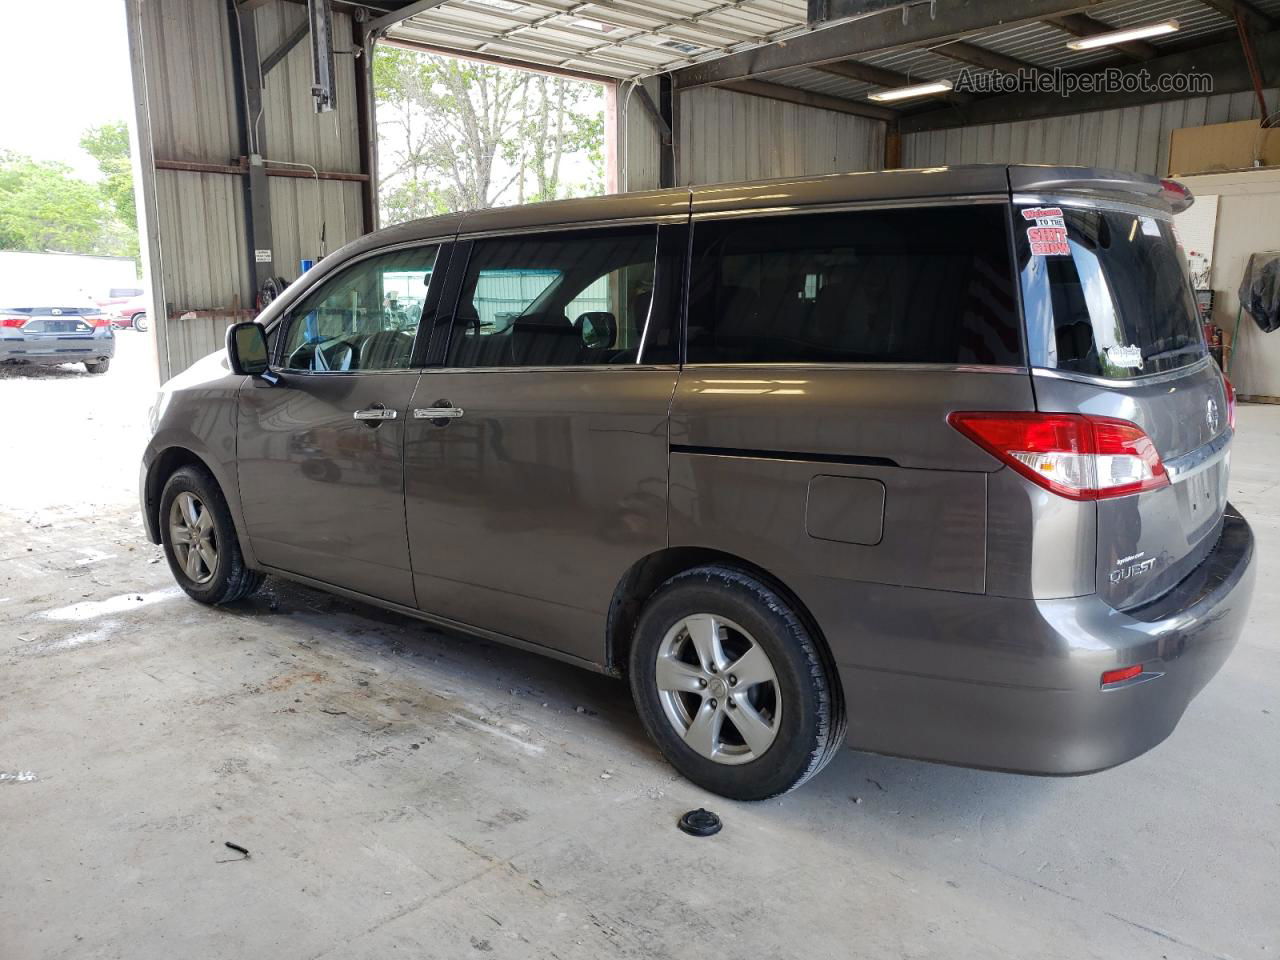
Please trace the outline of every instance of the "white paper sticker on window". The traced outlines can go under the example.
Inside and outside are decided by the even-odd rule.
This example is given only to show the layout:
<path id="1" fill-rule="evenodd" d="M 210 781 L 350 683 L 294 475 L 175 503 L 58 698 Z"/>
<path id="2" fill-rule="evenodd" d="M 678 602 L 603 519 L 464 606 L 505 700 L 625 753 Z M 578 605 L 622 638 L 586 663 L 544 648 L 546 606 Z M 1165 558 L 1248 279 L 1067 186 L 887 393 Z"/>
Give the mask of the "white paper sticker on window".
<path id="1" fill-rule="evenodd" d="M 270 249 L 255 249 L 255 262 L 260 263 L 270 263 L 273 261 L 272 250 Z"/>
<path id="2" fill-rule="evenodd" d="M 1113 345 L 1105 349 L 1107 360 L 1112 366 L 1124 368 L 1141 370 L 1143 366 L 1143 355 L 1140 347 L 1133 345 Z"/>

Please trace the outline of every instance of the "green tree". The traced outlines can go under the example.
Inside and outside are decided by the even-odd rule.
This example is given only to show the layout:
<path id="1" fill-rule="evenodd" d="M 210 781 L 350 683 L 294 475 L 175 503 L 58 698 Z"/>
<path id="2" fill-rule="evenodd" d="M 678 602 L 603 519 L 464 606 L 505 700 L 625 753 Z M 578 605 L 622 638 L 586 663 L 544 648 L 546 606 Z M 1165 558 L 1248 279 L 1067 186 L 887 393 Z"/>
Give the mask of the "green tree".
<path id="1" fill-rule="evenodd" d="M 114 221 L 106 225 L 103 243 L 118 254 L 137 258 L 139 251 L 139 241 L 128 128 L 124 122 L 118 121 L 85 130 L 80 141 L 82 148 L 95 159 L 102 177 L 98 188 L 108 208 L 114 212 Z"/>
<path id="2" fill-rule="evenodd" d="M 61 164 L 37 161 L 27 156 L 4 150 L 0 155 L 0 249 L 26 251 L 53 251 L 89 254 L 117 253 L 110 227 L 113 218 L 96 186 L 74 177 L 70 168 Z"/>
<path id="3" fill-rule="evenodd" d="M 603 179 L 603 112 L 590 104 L 600 93 L 595 85 L 512 69 L 381 46 L 375 51 L 374 80 L 379 109 L 379 133 L 383 159 L 382 206 L 384 221 L 394 222 L 456 210 L 488 207 L 499 203 L 549 199 L 584 192 L 599 192 Z M 565 181 L 565 158 L 580 153 L 593 167 L 587 182 L 569 183 Z"/>
<path id="4" fill-rule="evenodd" d="M 96 161 L 103 178 L 100 189 L 120 223 L 136 233 L 137 223 L 128 128 L 124 122 L 117 121 L 85 130 L 80 141 L 81 147 Z"/>

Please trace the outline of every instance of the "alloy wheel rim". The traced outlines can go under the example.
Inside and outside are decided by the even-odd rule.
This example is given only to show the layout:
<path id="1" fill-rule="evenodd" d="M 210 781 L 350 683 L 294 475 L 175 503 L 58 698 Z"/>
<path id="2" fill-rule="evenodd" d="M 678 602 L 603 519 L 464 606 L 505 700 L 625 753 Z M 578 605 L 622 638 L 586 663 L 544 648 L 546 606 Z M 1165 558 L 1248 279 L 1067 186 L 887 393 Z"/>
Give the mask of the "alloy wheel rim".
<path id="1" fill-rule="evenodd" d="M 170 510 L 169 521 L 170 540 L 177 561 L 185 576 L 195 584 L 203 584 L 212 580 L 218 569 L 218 549 L 216 531 L 212 515 L 200 498 L 189 492 L 181 492 L 174 500 Z"/>
<path id="2" fill-rule="evenodd" d="M 765 754 L 777 737 L 782 717 L 782 700 L 775 668 L 761 645 L 742 626 L 717 615 L 701 613 L 684 617 L 669 629 L 659 647 L 655 665 L 655 680 L 664 714 L 680 738 L 699 755 L 718 763 L 732 765 L 750 762 Z"/>

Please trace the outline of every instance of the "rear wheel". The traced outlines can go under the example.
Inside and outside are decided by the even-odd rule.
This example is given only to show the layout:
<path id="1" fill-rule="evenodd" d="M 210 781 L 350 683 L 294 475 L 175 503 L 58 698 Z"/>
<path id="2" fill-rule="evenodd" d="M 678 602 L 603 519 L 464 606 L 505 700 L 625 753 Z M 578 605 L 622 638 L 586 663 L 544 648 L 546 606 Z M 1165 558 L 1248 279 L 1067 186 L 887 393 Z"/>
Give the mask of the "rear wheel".
<path id="1" fill-rule="evenodd" d="M 833 757 L 844 739 L 845 717 L 837 680 L 801 618 L 774 589 L 753 576 L 725 567 L 707 565 L 670 578 L 649 600 L 637 627 L 629 662 L 630 685 L 643 723 L 666 757 L 684 776 L 708 790 L 739 800 L 761 800 L 792 790 L 819 772 Z"/>
<path id="2" fill-rule="evenodd" d="M 145 312 L 139 312 L 133 316 L 131 324 L 133 330 L 140 332 L 144 332 L 148 331 L 147 316 Z"/>
<path id="3" fill-rule="evenodd" d="M 165 484 L 160 500 L 159 517 L 162 542 L 171 571 L 181 588 L 196 601 L 209 604 L 223 604 L 237 601 L 255 592 L 261 585 L 263 576 L 245 566 L 229 508 L 215 480 L 205 469 L 187 465 L 175 472 Z"/>
<path id="4" fill-rule="evenodd" d="M 94 362 L 85 362 L 85 366 L 88 373 L 93 374 L 99 374 L 107 372 L 110 366 L 110 358 L 104 358 Z"/>

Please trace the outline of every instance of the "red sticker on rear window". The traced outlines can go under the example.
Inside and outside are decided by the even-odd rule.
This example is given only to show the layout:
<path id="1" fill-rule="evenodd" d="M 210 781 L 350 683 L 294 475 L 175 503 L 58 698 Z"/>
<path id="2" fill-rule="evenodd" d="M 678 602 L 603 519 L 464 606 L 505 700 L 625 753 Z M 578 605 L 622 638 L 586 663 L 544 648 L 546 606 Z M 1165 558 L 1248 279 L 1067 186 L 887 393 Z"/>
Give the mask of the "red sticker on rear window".
<path id="1" fill-rule="evenodd" d="M 1043 256 L 1069 256 L 1071 251 L 1068 243 L 1063 211 L 1060 207 L 1034 207 L 1021 210 L 1024 220 L 1032 222 L 1027 229 L 1027 235 L 1032 255 Z"/>

